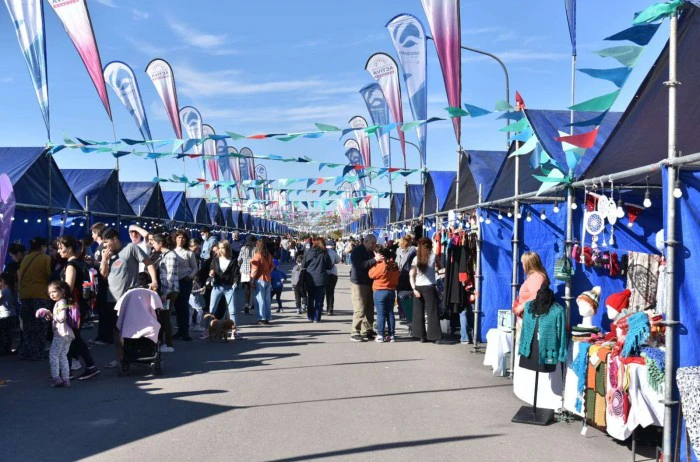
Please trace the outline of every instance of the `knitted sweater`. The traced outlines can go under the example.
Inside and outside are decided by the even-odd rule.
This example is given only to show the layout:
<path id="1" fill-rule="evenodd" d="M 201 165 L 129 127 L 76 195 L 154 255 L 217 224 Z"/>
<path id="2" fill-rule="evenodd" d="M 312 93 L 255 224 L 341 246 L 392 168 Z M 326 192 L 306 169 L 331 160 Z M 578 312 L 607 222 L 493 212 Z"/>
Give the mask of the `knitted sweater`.
<path id="1" fill-rule="evenodd" d="M 567 361 L 567 354 L 568 342 L 566 330 L 564 308 L 555 302 L 551 307 L 548 313 L 539 316 L 539 364 L 554 364 Z M 533 340 L 537 340 L 535 334 L 536 317 L 531 312 L 532 300 L 525 305 L 521 336 L 520 341 L 519 352 L 522 356 L 529 357 Z"/>

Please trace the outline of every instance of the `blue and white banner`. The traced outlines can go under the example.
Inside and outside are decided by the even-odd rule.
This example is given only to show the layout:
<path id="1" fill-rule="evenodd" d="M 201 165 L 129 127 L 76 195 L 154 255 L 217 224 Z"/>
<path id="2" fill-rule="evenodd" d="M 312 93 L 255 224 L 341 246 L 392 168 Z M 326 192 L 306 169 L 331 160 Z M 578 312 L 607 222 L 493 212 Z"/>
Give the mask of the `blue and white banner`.
<path id="1" fill-rule="evenodd" d="M 201 113 L 195 108 L 191 106 L 185 106 L 179 110 L 179 121 L 178 126 L 183 125 L 189 138 L 192 139 L 202 139 L 202 120 Z M 206 162 L 203 156 L 202 159 L 202 164 L 201 177 L 205 179 L 206 173 Z M 195 154 L 202 154 L 202 146 L 199 144 L 195 144 L 193 148 Z"/>
<path id="2" fill-rule="evenodd" d="M 427 120 L 427 55 L 426 36 L 424 27 L 418 18 L 409 14 L 400 14 L 386 24 L 389 31 L 399 59 L 411 109 L 414 120 Z M 426 161 L 427 133 L 427 124 L 422 124 L 415 129 L 421 150 L 421 154 L 424 166 Z"/>
<path id="3" fill-rule="evenodd" d="M 389 107 L 379 84 L 375 82 L 365 86 L 359 91 L 365 101 L 369 113 L 372 120 L 373 124 L 384 126 L 390 124 L 390 116 Z M 391 168 L 391 149 L 389 131 L 379 128 L 376 132 L 383 160 L 384 167 Z"/>
<path id="4" fill-rule="evenodd" d="M 24 55 L 47 130 L 48 139 L 50 139 L 50 129 L 46 49 L 43 4 L 42 0 L 4 0 L 13 23 L 20 47 Z"/>
<path id="5" fill-rule="evenodd" d="M 229 160 L 227 157 L 229 153 L 228 146 L 224 139 L 216 140 L 216 152 L 220 170 L 224 180 L 228 181 L 232 181 L 232 171 L 230 168 Z"/>
<path id="6" fill-rule="evenodd" d="M 107 84 L 114 92 L 127 110 L 132 116 L 144 140 L 152 140 L 152 137 L 139 89 L 137 80 L 133 71 L 127 64 L 117 61 L 106 64 L 104 71 L 104 77 Z M 148 144 L 149 151 L 153 152 L 153 144 Z"/>

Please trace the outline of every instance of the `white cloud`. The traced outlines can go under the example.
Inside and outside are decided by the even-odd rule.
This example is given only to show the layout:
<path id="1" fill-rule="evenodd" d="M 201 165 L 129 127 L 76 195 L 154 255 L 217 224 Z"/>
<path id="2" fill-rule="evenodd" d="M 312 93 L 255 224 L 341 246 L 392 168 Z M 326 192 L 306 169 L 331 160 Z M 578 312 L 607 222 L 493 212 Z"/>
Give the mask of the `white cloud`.
<path id="1" fill-rule="evenodd" d="M 14 78 L 10 76 L 2 76 L 4 77 L 0 77 L 0 84 L 5 84 L 14 82 Z"/>
<path id="2" fill-rule="evenodd" d="M 113 8 L 117 8 L 117 6 L 114 2 L 114 0 L 95 0 L 96 2 L 108 7 Z"/>
<path id="3" fill-rule="evenodd" d="M 225 44 L 227 36 L 226 34 L 218 34 L 218 35 L 199 32 L 187 25 L 181 23 L 171 18 L 167 20 L 169 28 L 184 41 L 187 43 L 196 47 L 207 49 L 221 46 Z"/>
<path id="4" fill-rule="evenodd" d="M 145 20 L 149 18 L 151 16 L 148 12 L 137 9 L 133 9 L 132 12 L 132 16 L 134 20 L 139 21 Z"/>
<path id="5" fill-rule="evenodd" d="M 179 89 L 191 97 L 209 97 L 214 96 L 219 97 L 229 95 L 239 95 L 288 92 L 322 87 L 326 85 L 324 81 L 312 79 L 304 80 L 286 80 L 255 83 L 247 82 L 240 78 L 241 72 L 229 70 L 221 71 L 210 71 L 202 72 L 186 66 L 176 66 L 175 71 L 177 76 Z"/>
<path id="6" fill-rule="evenodd" d="M 124 39 L 132 45 L 138 51 L 143 53 L 148 56 L 153 57 L 158 55 L 162 55 L 168 52 L 169 50 L 165 48 L 159 47 L 147 42 L 139 40 L 130 35 L 125 35 Z"/>

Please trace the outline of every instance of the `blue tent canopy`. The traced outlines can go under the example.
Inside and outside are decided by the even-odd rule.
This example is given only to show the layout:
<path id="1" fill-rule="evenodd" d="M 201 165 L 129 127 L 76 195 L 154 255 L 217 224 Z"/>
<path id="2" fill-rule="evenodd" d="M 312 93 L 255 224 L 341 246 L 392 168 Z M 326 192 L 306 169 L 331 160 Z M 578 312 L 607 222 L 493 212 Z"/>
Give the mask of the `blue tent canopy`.
<path id="1" fill-rule="evenodd" d="M 132 208 L 137 214 L 137 216 L 150 218 L 165 219 L 169 217 L 160 186 L 158 183 L 150 182 L 121 182 L 121 187 Z"/>
<path id="2" fill-rule="evenodd" d="M 562 143 L 554 139 L 561 136 L 560 131 L 568 135 L 571 129 L 566 125 L 570 123 L 571 111 L 565 110 L 526 110 L 525 113 L 536 136 L 546 152 L 553 158 L 562 169 L 567 169 L 566 155 L 562 148 Z M 609 139 L 610 135 L 622 116 L 621 112 L 610 112 L 605 115 L 599 128 L 599 132 L 593 147 L 587 150 L 574 171 L 575 177 L 579 178 L 599 153 L 605 141 Z M 574 122 L 585 121 L 603 115 L 599 112 L 574 112 Z M 590 131 L 593 127 L 575 127 L 574 134 L 578 134 Z"/>
<path id="3" fill-rule="evenodd" d="M 206 202 L 204 198 L 187 198 L 187 202 L 189 209 L 191 213 L 194 218 L 194 223 L 202 225 L 210 225 L 211 221 L 209 215 Z"/>
<path id="4" fill-rule="evenodd" d="M 414 185 L 416 184 L 408 184 L 406 188 L 407 194 L 406 193 L 405 214 L 405 219 L 410 219 L 419 217 L 422 213 L 422 209 L 424 193 L 424 188 L 422 184 Z"/>
<path id="5" fill-rule="evenodd" d="M 180 222 L 193 222 L 192 214 L 186 201 L 184 192 L 174 191 L 162 191 L 164 202 L 170 219 Z"/>
<path id="6" fill-rule="evenodd" d="M 455 207 L 455 201 L 454 186 L 457 173 L 449 171 L 430 171 L 427 173 L 425 197 L 426 204 L 425 208 L 426 214 L 431 214 L 439 211 L 450 210 Z"/>
<path id="7" fill-rule="evenodd" d="M 127 216 L 136 216 L 123 191 L 118 178 L 118 171 L 113 169 L 63 169 L 61 171 L 69 186 L 86 211 L 96 214 L 103 214 Z"/>
<path id="8" fill-rule="evenodd" d="M 390 209 L 386 208 L 373 208 L 372 211 L 372 227 L 382 229 L 386 228 L 388 223 Z"/>
<path id="9" fill-rule="evenodd" d="M 243 218 L 243 213 L 240 211 L 232 210 L 232 224 L 231 226 L 236 229 L 242 230 L 245 228 Z"/>
<path id="10" fill-rule="evenodd" d="M 557 129 L 568 132 L 569 127 L 565 126 L 570 122 L 570 111 L 526 110 L 527 115 L 540 142 L 545 148 L 552 150 L 551 156 L 559 162 L 556 156 L 563 160 L 562 168 L 566 169 L 565 155 L 560 147 L 555 146 L 560 143 L 552 138 L 559 135 Z M 515 163 L 515 157 L 508 157 L 503 162 L 496 176 L 494 184 L 490 193 L 486 198 L 490 201 L 512 197 L 514 193 Z M 613 129 L 620 119 L 620 113 L 608 113 L 601 123 L 594 147 L 587 150 L 576 169 L 576 173 L 585 171 L 598 154 L 606 139 L 610 136 Z M 541 184 L 532 174 L 541 174 L 539 170 L 532 170 L 529 165 L 529 161 L 533 153 L 520 156 L 520 177 L 519 182 L 520 194 L 538 191 Z M 575 112 L 574 122 L 581 121 L 589 119 L 600 113 Z M 515 142 L 513 142 L 508 152 L 509 156 L 515 149 Z M 573 133 L 579 133 L 587 131 L 577 127 Z M 589 130 L 591 127 L 582 127 Z"/>
<path id="11" fill-rule="evenodd" d="M 405 193 L 393 193 L 392 195 L 390 207 L 390 219 L 391 223 L 403 220 L 403 210 L 405 198 Z"/>
<path id="12" fill-rule="evenodd" d="M 506 157 L 506 151 L 496 151 L 468 150 L 468 165 L 476 186 L 478 196 L 478 186 L 482 185 L 482 198 L 486 198 L 489 194 L 493 186 L 498 171 Z M 460 207 L 464 205 L 460 197 Z M 471 205 L 469 202 L 466 205 Z"/>
<path id="13" fill-rule="evenodd" d="M 54 161 L 53 157 L 44 154 L 46 148 L 36 147 L 8 147 L 0 149 L 0 161 L 3 173 L 7 174 L 13 186 L 18 210 L 23 206 L 46 207 L 49 203 L 49 191 L 48 184 L 50 171 L 51 183 L 51 208 L 56 209 L 82 210 L 81 202 L 77 200 Z"/>
<path id="14" fill-rule="evenodd" d="M 221 209 L 223 216 L 223 221 L 224 219 L 223 226 L 224 226 L 228 228 L 235 228 L 233 221 L 233 217 L 232 208 L 230 207 L 221 207 Z"/>
<path id="15" fill-rule="evenodd" d="M 210 220 L 210 223 L 217 226 L 226 226 L 223 213 L 221 208 L 218 203 L 211 202 L 207 203 L 207 207 Z"/>
<path id="16" fill-rule="evenodd" d="M 244 229 L 248 230 L 252 230 L 252 225 L 253 225 L 252 221 L 252 217 L 249 213 L 242 212 L 241 215 L 241 219 L 243 223 L 244 227 Z"/>
<path id="17" fill-rule="evenodd" d="M 600 154 L 585 171 L 584 178 L 593 178 L 654 163 L 666 158 L 668 150 L 668 89 L 664 82 L 668 80 L 668 67 L 669 53 L 667 44 L 639 88 L 615 129 L 600 150 Z M 700 60 L 696 58 L 700 42 L 700 11 L 697 6 L 686 3 L 678 23 L 678 34 L 677 57 L 678 63 L 677 78 L 682 84 L 677 101 L 677 147 L 684 154 L 700 152 L 700 131 L 697 124 L 700 119 L 700 109 L 696 96 L 700 94 L 700 81 L 697 77 L 700 72 Z M 651 183 L 660 184 L 661 180 L 660 171 L 649 175 Z M 625 181 L 632 182 L 636 179 L 631 178 Z"/>

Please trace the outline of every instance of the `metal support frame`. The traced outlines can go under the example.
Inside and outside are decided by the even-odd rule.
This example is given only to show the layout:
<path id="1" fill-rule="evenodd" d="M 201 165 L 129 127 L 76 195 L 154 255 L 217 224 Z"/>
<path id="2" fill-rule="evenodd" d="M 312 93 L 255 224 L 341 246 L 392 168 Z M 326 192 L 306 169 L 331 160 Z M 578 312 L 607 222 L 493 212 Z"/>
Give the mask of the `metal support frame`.
<path id="1" fill-rule="evenodd" d="M 481 272 L 482 264 L 481 260 L 482 248 L 482 224 L 478 220 L 476 239 L 477 239 L 476 252 L 476 265 L 474 279 L 474 292 L 475 296 L 473 312 L 474 321 L 473 340 L 473 344 L 472 353 L 479 353 L 480 351 L 479 338 L 480 326 L 481 304 L 482 306 L 481 287 L 482 276 Z M 480 183 L 478 195 L 479 203 L 482 200 L 483 188 Z"/>

